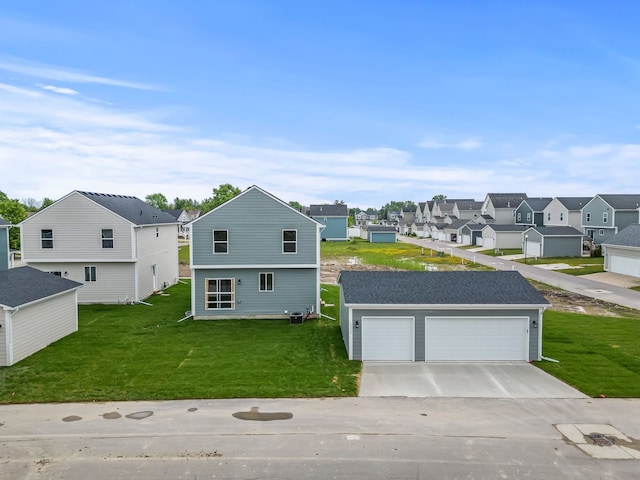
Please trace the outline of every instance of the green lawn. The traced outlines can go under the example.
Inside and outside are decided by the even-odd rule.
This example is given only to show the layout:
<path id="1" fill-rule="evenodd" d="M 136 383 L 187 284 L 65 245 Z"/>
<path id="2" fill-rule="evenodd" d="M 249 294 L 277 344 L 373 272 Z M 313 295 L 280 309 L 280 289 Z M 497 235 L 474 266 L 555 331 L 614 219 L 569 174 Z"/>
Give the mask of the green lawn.
<path id="1" fill-rule="evenodd" d="M 543 355 L 560 361 L 560 363 L 536 362 L 537 366 L 590 396 L 625 397 L 640 397 L 640 320 L 636 318 L 621 318 L 594 316 L 548 310 L 544 315 L 543 340 Z"/>
<path id="2" fill-rule="evenodd" d="M 519 249 L 516 248 L 512 249 L 497 249 L 497 253 L 495 249 L 484 250 L 477 252 L 479 253 L 490 256 L 494 256 L 496 257 L 506 255 L 514 255 L 523 254 L 522 249 Z"/>
<path id="3" fill-rule="evenodd" d="M 356 396 L 361 363 L 348 360 L 337 320 L 313 319 L 302 324 L 290 325 L 288 320 L 178 321 L 189 308 L 189 284 L 179 284 L 167 290 L 168 296 L 153 296 L 147 300 L 154 305 L 95 305 L 79 307 L 79 331 L 65 338 L 11 367 L 0 368 L 0 403 L 52 402 L 199 398 Z M 323 297 L 328 304 L 338 304 L 337 287 L 326 287 Z M 337 319 L 337 307 L 329 307 L 325 313 Z"/>
<path id="4" fill-rule="evenodd" d="M 190 247 L 187 245 L 181 245 L 179 248 L 178 255 L 178 259 L 180 264 L 189 265 L 190 261 Z"/>

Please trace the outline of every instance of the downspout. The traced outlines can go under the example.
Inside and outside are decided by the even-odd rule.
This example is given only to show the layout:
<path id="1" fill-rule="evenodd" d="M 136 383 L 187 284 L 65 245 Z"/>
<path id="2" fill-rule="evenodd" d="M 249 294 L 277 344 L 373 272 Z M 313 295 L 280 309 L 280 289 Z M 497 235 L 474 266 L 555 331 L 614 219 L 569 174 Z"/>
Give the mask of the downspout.
<path id="1" fill-rule="evenodd" d="M 6 329 L 5 336 L 5 341 L 7 357 L 7 366 L 13 365 L 14 361 L 13 343 L 12 324 L 13 315 L 15 315 L 20 309 L 20 307 L 14 307 L 6 310 L 5 319 L 6 320 L 5 325 Z"/>
<path id="2" fill-rule="evenodd" d="M 555 363 L 560 363 L 558 360 L 543 356 L 542 353 L 542 339 L 543 315 L 544 309 L 540 309 L 542 310 L 539 310 L 539 317 L 538 321 L 539 325 L 538 331 L 539 339 L 539 356 L 541 360 L 543 360 Z"/>
<path id="3" fill-rule="evenodd" d="M 319 319 L 321 315 L 321 291 L 320 293 L 321 285 L 321 263 L 320 244 L 321 234 L 320 223 L 317 226 L 317 234 L 316 245 L 317 249 L 316 256 L 316 277 L 317 281 L 316 302 L 316 310 L 318 314 Z"/>
<path id="4" fill-rule="evenodd" d="M 132 236 L 132 255 L 134 262 L 134 301 L 140 301 L 139 290 L 139 284 L 138 245 L 138 232 L 140 227 L 132 224 L 132 228 L 131 232 Z"/>

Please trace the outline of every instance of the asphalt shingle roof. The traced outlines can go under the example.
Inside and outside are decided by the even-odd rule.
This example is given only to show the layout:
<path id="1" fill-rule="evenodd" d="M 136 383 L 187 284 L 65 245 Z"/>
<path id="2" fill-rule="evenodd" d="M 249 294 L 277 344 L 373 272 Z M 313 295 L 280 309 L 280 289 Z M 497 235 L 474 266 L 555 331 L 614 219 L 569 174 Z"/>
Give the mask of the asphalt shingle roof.
<path id="1" fill-rule="evenodd" d="M 371 225 L 367 226 L 366 230 L 374 232 L 396 232 L 396 227 L 390 226 L 384 226 Z"/>
<path id="2" fill-rule="evenodd" d="M 163 212 L 135 197 L 129 196 L 78 191 L 81 194 L 134 224 L 139 225 L 150 225 L 168 223 L 176 223 L 176 219 L 169 213 Z"/>
<path id="3" fill-rule="evenodd" d="M 16 307 L 49 297 L 53 295 L 77 288 L 83 284 L 26 266 L 18 268 L 0 271 L 0 305 L 4 305 L 10 307 Z"/>
<path id="4" fill-rule="evenodd" d="M 496 208 L 517 208 L 520 203 L 524 200 L 528 198 L 526 193 L 489 193 L 488 195 L 495 209 Z"/>
<path id="5" fill-rule="evenodd" d="M 310 217 L 329 216 L 348 216 L 348 209 L 347 205 L 339 205 L 328 204 L 324 205 L 310 205 Z"/>
<path id="6" fill-rule="evenodd" d="M 0 218 L 0 226 L 7 226 L 11 225 L 10 223 L 5 220 L 1 217 Z"/>
<path id="7" fill-rule="evenodd" d="M 485 226 L 491 228 L 497 232 L 522 232 L 530 227 L 526 225 L 504 224 L 489 224 Z"/>
<path id="8" fill-rule="evenodd" d="M 631 210 L 640 208 L 640 194 L 601 194 L 599 196 L 614 208 L 618 209 Z"/>
<path id="9" fill-rule="evenodd" d="M 341 271 L 339 279 L 346 304 L 389 305 L 544 305 L 549 305 L 546 299 L 517 271 L 485 271 L 441 272 L 397 271 Z"/>
<path id="10" fill-rule="evenodd" d="M 545 198 L 541 197 L 539 198 L 528 198 L 524 200 L 534 212 L 538 212 L 543 211 L 552 200 L 552 198 Z"/>
<path id="11" fill-rule="evenodd" d="M 563 205 L 570 211 L 577 211 L 582 209 L 593 197 L 556 197 L 559 202 Z"/>
<path id="12" fill-rule="evenodd" d="M 471 210 L 481 210 L 483 203 L 484 202 L 470 201 L 463 200 L 459 200 L 455 202 L 457 206 L 460 211 Z"/>
<path id="13" fill-rule="evenodd" d="M 640 224 L 632 224 L 623 229 L 619 233 L 612 237 L 603 244 L 607 245 L 621 246 L 636 247 L 640 247 Z"/>
<path id="14" fill-rule="evenodd" d="M 534 230 L 538 231 L 541 235 L 546 237 L 561 236 L 579 236 L 581 237 L 585 235 L 576 229 L 572 227 L 566 226 L 555 226 L 547 227 L 539 226 L 537 227 L 533 227 Z"/>

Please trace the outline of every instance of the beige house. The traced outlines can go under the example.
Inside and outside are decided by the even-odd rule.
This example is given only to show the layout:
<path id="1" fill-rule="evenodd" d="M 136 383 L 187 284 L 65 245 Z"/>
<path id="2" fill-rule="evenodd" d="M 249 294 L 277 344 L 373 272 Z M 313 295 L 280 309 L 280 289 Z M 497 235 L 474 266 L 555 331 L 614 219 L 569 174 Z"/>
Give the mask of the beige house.
<path id="1" fill-rule="evenodd" d="M 581 224 L 581 210 L 593 197 L 554 197 L 551 201 L 543 210 L 543 225 L 548 227 L 553 226 L 570 226 L 582 231 Z"/>
<path id="2" fill-rule="evenodd" d="M 176 283 L 178 279 L 178 240 L 176 234 L 177 222 L 172 216 L 153 207 L 135 197 L 129 196 L 74 191 L 20 223 L 21 233 L 22 257 L 25 265 L 85 284 L 78 294 L 78 303 L 129 303 L 143 300 L 154 292 Z"/>

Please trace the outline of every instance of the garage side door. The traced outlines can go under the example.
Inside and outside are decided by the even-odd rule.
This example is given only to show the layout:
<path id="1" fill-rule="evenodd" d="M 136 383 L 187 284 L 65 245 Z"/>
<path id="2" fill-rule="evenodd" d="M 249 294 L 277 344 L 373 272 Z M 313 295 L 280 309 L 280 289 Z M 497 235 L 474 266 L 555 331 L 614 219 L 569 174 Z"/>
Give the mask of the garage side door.
<path id="1" fill-rule="evenodd" d="M 375 317 L 365 317 L 361 318 L 362 340 L 362 361 L 414 361 L 414 317 L 407 317 L 377 316 Z"/>
<path id="2" fill-rule="evenodd" d="M 426 361 L 515 361 L 528 360 L 528 319 L 524 317 L 426 317 Z"/>
<path id="3" fill-rule="evenodd" d="M 616 273 L 638 277 L 640 277 L 640 259 L 636 258 L 627 257 L 618 255 L 610 255 L 610 264 L 609 269 L 611 272 Z"/>

